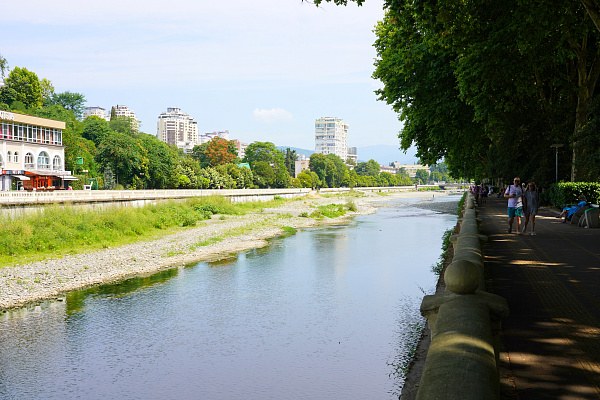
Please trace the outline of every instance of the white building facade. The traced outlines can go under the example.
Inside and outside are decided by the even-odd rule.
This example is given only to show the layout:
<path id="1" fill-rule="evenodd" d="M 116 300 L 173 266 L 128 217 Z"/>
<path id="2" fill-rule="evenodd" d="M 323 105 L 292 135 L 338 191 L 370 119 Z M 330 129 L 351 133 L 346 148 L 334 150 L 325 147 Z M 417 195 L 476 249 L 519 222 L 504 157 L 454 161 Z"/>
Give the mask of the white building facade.
<path id="1" fill-rule="evenodd" d="M 344 123 L 342 119 L 334 117 L 323 117 L 315 121 L 315 152 L 323 154 L 334 154 L 341 158 L 345 162 L 346 162 L 348 155 L 347 137 L 349 125 Z"/>
<path id="2" fill-rule="evenodd" d="M 86 107 L 84 112 L 83 113 L 83 119 L 84 119 L 90 116 L 97 116 L 107 121 L 111 119 L 110 118 L 109 114 L 108 116 L 105 109 L 104 108 L 95 106 L 96 107 Z"/>
<path id="3" fill-rule="evenodd" d="M 226 131 L 217 131 L 206 133 L 200 135 L 200 144 L 206 143 L 212 140 L 213 138 L 218 137 L 227 140 L 229 140 L 230 135 L 228 130 L 224 130 Z"/>
<path id="4" fill-rule="evenodd" d="M 167 112 L 161 114 L 158 119 L 157 128 L 157 138 L 166 143 L 171 144 L 183 149 L 186 153 L 190 153 L 194 146 L 201 144 L 199 140 L 197 122 L 187 114 L 182 112 L 180 108 L 167 108 Z"/>
<path id="5" fill-rule="evenodd" d="M 54 190 L 65 189 L 68 185 L 68 181 L 75 180 L 70 171 L 65 171 L 65 147 L 62 143 L 62 132 L 65 128 L 65 122 L 47 119 L 0 110 L 0 191 L 19 190 Z"/>
<path id="6" fill-rule="evenodd" d="M 115 115 L 117 117 L 126 117 L 131 119 L 131 123 L 133 128 L 135 131 L 139 131 L 139 121 L 138 121 L 134 111 L 128 108 L 127 106 L 123 105 L 116 105 L 115 107 L 114 105 Z"/>

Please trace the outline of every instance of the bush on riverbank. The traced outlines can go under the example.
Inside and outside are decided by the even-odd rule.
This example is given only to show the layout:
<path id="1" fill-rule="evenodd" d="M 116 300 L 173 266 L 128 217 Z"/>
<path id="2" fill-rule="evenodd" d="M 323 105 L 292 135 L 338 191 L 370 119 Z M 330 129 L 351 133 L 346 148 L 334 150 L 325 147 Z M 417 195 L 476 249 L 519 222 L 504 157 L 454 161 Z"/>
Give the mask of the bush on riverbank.
<path id="1" fill-rule="evenodd" d="M 594 182 L 562 182 L 560 183 L 550 185 L 549 189 L 540 194 L 540 202 L 545 205 L 549 205 L 560 208 L 564 207 L 566 204 L 577 203 L 578 196 L 582 194 L 586 196 L 588 202 L 596 204 L 600 203 L 600 183 Z"/>
<path id="2" fill-rule="evenodd" d="M 73 253 L 121 245 L 154 236 L 158 233 L 183 227 L 195 226 L 197 222 L 210 219 L 213 214 L 240 215 L 252 210 L 280 205 L 291 200 L 279 199 L 268 202 L 254 202 L 235 204 L 220 196 L 190 198 L 183 201 L 170 201 L 142 207 L 111 207 L 93 210 L 84 210 L 56 205 L 40 208 L 38 212 L 15 217 L 0 217 L 0 266 L 9 265 Z"/>

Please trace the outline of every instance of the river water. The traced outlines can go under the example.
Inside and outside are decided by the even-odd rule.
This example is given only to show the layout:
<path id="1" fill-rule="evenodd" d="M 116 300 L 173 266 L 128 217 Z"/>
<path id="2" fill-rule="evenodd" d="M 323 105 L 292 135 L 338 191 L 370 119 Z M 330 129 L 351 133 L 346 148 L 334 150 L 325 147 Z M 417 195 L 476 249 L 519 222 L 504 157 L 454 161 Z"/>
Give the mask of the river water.
<path id="1" fill-rule="evenodd" d="M 421 321 L 418 310 L 424 291 L 433 291 L 436 278 L 429 269 L 439 259 L 442 233 L 456 224 L 456 215 L 440 213 L 412 206 L 421 199 L 395 200 L 375 214 L 357 217 L 351 225 L 309 229 L 288 237 L 273 239 L 267 247 L 241 253 L 216 263 L 202 262 L 123 282 L 70 293 L 63 302 L 53 301 L 5 314 L 0 321 L 0 399 L 320 399 L 395 399 L 402 383 L 396 372 L 396 365 L 405 355 L 413 324 Z M 456 195 L 426 200 L 430 203 L 458 202 Z"/>

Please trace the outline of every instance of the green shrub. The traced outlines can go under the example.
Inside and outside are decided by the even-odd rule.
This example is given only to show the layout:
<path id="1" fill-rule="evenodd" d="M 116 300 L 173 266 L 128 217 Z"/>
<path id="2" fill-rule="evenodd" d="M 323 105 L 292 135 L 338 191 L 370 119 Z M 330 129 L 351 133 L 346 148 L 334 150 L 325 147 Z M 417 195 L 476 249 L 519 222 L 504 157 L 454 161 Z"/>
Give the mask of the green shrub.
<path id="1" fill-rule="evenodd" d="M 358 208 L 355 202 L 351 200 L 350 200 L 346 202 L 346 207 L 348 210 L 349 211 L 355 212 L 359 209 Z"/>
<path id="2" fill-rule="evenodd" d="M 578 199 L 581 194 L 585 195 L 588 202 L 596 204 L 600 203 L 600 183 L 594 182 L 563 182 L 550 185 L 549 189 L 540 194 L 540 202 L 545 205 L 549 205 L 560 208 L 564 207 L 567 204 L 573 204 L 578 202 Z"/>

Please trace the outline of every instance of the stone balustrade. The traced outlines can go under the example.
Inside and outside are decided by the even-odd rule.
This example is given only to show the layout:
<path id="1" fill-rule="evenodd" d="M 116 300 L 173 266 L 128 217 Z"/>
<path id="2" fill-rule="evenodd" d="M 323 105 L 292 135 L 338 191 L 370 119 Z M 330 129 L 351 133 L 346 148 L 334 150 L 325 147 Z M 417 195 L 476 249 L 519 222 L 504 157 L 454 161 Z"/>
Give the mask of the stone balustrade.
<path id="1" fill-rule="evenodd" d="M 417 396 L 418 400 L 444 399 L 449 400 L 487 400 L 498 399 L 500 395 L 498 363 L 498 336 L 501 320 L 508 316 L 508 307 L 505 299 L 485 291 L 483 252 L 482 246 L 487 237 L 479 234 L 478 221 L 476 214 L 476 204 L 472 194 L 468 193 L 459 233 L 451 238 L 454 248 L 453 260 L 444 273 L 445 291 L 437 294 L 424 297 L 421 307 L 421 314 L 427 318 L 432 340 L 428 352 Z"/>

